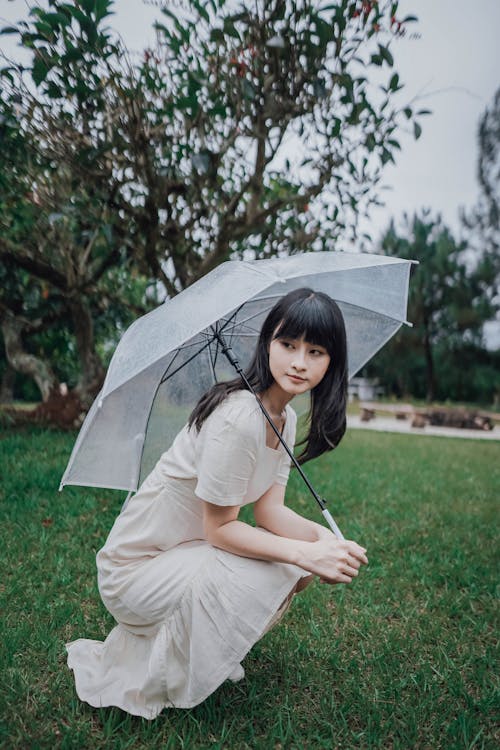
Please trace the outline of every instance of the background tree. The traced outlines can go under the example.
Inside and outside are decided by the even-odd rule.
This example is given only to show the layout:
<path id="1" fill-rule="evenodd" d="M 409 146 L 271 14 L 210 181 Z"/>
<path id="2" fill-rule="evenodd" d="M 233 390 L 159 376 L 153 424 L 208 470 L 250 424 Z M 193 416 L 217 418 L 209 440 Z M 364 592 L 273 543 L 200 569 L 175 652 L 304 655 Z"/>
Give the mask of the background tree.
<path id="1" fill-rule="evenodd" d="M 9 274 L 25 272 L 24 282 L 47 290 L 53 310 L 39 321 L 58 315 L 72 333 L 82 368 L 77 388 L 87 402 L 102 378 L 102 364 L 96 348 L 95 328 L 111 293 L 118 309 L 124 300 L 112 277 L 133 270 L 137 278 L 146 278 L 156 294 L 158 282 L 172 296 L 228 257 L 267 257 L 275 253 L 330 248 L 356 236 L 356 213 L 377 199 L 376 190 L 384 166 L 399 146 L 395 136 L 403 123 L 412 122 L 416 138 L 421 132 L 411 107 L 395 108 L 392 102 L 401 85 L 389 47 L 392 34 L 401 33 L 414 16 L 396 19 L 398 3 L 341 1 L 333 3 L 281 0 L 234 4 L 190 1 L 185 4 L 185 18 L 164 8 L 156 47 L 134 62 L 105 24 L 113 6 L 110 0 L 48 1 L 46 8 L 34 6 L 29 19 L 3 32 L 18 34 L 23 46 L 33 53 L 28 68 L 10 64 L 3 71 L 6 108 L 17 106 L 16 117 L 28 160 L 22 180 L 15 174 L 11 195 L 1 218 L 0 258 Z M 388 68 L 387 86 L 371 86 L 369 68 Z M 4 295 L 4 322 L 16 314 L 14 296 Z M 22 222 L 15 222 L 13 205 L 30 216 Z M 44 394 L 53 387 L 48 377 Z"/>
<path id="2" fill-rule="evenodd" d="M 482 262 L 493 266 L 497 268 L 496 289 L 497 301 L 500 301 L 500 87 L 496 93 L 491 104 L 486 109 L 480 120 L 478 131 L 478 148 L 479 152 L 477 172 L 480 193 L 477 205 L 469 212 L 461 210 L 461 218 L 464 226 L 468 244 L 473 247 L 475 256 L 482 258 Z M 500 319 L 497 324 L 500 328 Z"/>
<path id="3" fill-rule="evenodd" d="M 53 164 L 20 126 L 17 115 L 23 108 L 14 98 L 15 110 L 9 109 L 10 102 L 3 99 L 1 103 L 3 113 L 1 134 L 4 147 L 0 154 L 0 208 L 4 229 L 0 243 L 2 262 L 0 266 L 0 322 L 8 361 L 11 368 L 34 379 L 45 402 L 59 392 L 59 381 L 66 381 L 73 385 L 80 402 L 79 409 L 87 407 L 101 384 L 104 370 L 100 355 L 96 350 L 95 327 L 106 335 L 125 319 L 130 320 L 130 312 L 137 300 L 130 275 L 116 264 L 120 249 L 112 239 L 112 226 L 107 222 L 98 197 L 73 180 L 70 169 L 60 164 Z M 119 294 L 126 295 L 126 305 L 116 303 Z"/>
<path id="4" fill-rule="evenodd" d="M 479 358 L 478 352 L 483 352 L 483 326 L 485 321 L 491 319 L 498 308 L 495 285 L 496 275 L 495 265 L 479 257 L 474 264 L 466 241 L 457 242 L 447 227 L 443 225 L 440 216 L 435 219 L 430 218 L 430 210 L 423 210 L 420 218 L 415 214 L 411 220 L 405 213 L 403 233 L 397 233 L 393 219 L 381 242 L 379 251 L 391 255 L 415 259 L 419 262 L 412 273 L 409 301 L 408 317 L 414 328 L 401 331 L 375 359 L 369 369 L 370 374 L 378 374 L 389 387 L 399 395 L 413 394 L 431 401 L 437 398 L 467 398 L 475 394 L 491 402 L 496 386 L 492 377 L 494 366 L 487 353 Z M 464 369 L 464 362 L 473 363 L 473 353 L 485 368 L 482 375 L 488 382 L 472 388 L 475 376 L 473 371 Z M 454 378 L 449 371 L 450 366 L 462 369 L 461 375 Z"/>

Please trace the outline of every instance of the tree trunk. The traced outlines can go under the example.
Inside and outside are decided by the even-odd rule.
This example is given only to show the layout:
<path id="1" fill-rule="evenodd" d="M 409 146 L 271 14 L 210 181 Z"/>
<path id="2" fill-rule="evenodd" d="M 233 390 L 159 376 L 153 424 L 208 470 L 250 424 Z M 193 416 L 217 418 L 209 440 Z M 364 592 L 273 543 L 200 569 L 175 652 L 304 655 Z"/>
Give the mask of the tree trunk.
<path id="1" fill-rule="evenodd" d="M 424 322 L 424 347 L 426 367 L 427 394 L 426 399 L 428 402 L 432 402 L 435 398 L 436 387 L 435 378 L 435 374 L 433 356 L 429 333 L 427 324 Z"/>
<path id="2" fill-rule="evenodd" d="M 47 401 L 52 393 L 58 390 L 60 384 L 49 363 L 36 356 L 25 351 L 22 339 L 23 332 L 26 327 L 26 323 L 20 320 L 9 311 L 5 310 L 2 317 L 1 324 L 8 364 L 16 371 L 27 375 L 33 379 L 40 391 L 43 403 Z"/>
<path id="3" fill-rule="evenodd" d="M 11 403 L 14 399 L 14 392 L 13 392 L 15 381 L 15 371 L 8 363 L 2 377 L 2 381 L 0 387 L 0 403 L 6 404 L 7 403 Z"/>
<path id="4" fill-rule="evenodd" d="M 101 361 L 95 350 L 94 329 L 92 317 L 88 305 L 81 299 L 73 299 L 69 301 L 81 367 L 81 375 L 75 390 L 84 408 L 88 409 L 103 383 L 105 372 Z"/>

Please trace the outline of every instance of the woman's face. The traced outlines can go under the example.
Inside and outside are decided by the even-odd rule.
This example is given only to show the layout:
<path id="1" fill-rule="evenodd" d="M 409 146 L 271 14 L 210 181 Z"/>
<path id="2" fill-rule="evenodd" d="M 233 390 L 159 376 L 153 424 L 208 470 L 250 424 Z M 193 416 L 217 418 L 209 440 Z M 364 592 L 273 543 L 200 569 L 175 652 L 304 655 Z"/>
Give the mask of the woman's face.
<path id="1" fill-rule="evenodd" d="M 328 368 L 330 361 L 330 356 L 325 347 L 313 344 L 301 339 L 280 338 L 276 339 L 273 338 L 269 346 L 269 364 L 272 375 L 275 381 L 285 392 L 294 396 L 312 389 L 322 380 Z"/>

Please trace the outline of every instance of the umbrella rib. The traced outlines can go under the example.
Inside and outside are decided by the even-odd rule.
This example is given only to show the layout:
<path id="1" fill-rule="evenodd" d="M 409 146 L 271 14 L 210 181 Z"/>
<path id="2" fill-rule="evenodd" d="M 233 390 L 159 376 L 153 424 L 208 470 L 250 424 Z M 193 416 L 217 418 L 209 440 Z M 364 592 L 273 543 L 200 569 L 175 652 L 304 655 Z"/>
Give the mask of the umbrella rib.
<path id="1" fill-rule="evenodd" d="M 259 331 L 255 328 L 242 324 L 240 329 L 240 324 L 237 322 L 235 322 L 232 327 L 227 333 L 228 336 L 236 336 L 245 335 L 241 330 L 241 328 L 250 332 L 250 334 L 247 333 L 246 335 L 258 335 Z"/>
<path id="2" fill-rule="evenodd" d="M 215 330 L 212 324 L 211 328 L 213 332 L 214 330 L 214 335 L 217 331 L 223 332 L 227 326 L 231 323 L 232 319 L 236 317 L 240 310 L 244 307 L 246 303 L 244 301 L 230 316 L 230 317 L 226 319 L 221 317 L 216 324 Z M 217 328 L 217 323 L 224 319 L 224 323 L 221 327 Z M 234 323 L 237 321 L 233 321 Z"/>
<path id="3" fill-rule="evenodd" d="M 237 326 L 235 325 L 241 326 L 248 321 L 260 315 L 265 311 L 259 310 L 258 312 L 251 315 L 246 318 L 238 321 L 233 321 L 233 327 Z M 224 331 L 225 327 L 231 323 L 231 319 L 244 307 L 244 305 L 249 303 L 243 303 L 238 309 L 235 314 L 234 314 L 226 321 L 225 326 L 219 330 Z M 250 330 L 254 330 L 248 326 L 247 326 Z"/>
<path id="4" fill-rule="evenodd" d="M 216 358 L 212 359 L 212 350 L 210 346 L 208 348 L 208 357 L 212 374 L 214 382 L 214 384 L 218 382 L 217 379 L 215 371 L 215 367 L 217 356 L 217 349 L 216 347 L 215 357 Z"/>
<path id="5" fill-rule="evenodd" d="M 197 356 L 205 349 L 210 346 L 212 339 L 207 341 L 203 346 L 184 362 L 175 370 L 167 376 L 168 371 L 174 359 L 170 364 L 159 383 L 161 384 L 165 382 L 178 372 Z M 176 357 L 179 351 L 178 348 L 176 355 Z"/>
<path id="6" fill-rule="evenodd" d="M 239 339 L 240 338 L 244 338 L 246 337 L 250 338 L 254 338 L 259 335 L 259 332 L 255 330 L 254 332 L 253 329 L 250 329 L 251 333 L 243 333 L 239 332 L 234 334 L 228 334 L 229 336 L 233 336 L 237 335 Z"/>
<path id="7" fill-rule="evenodd" d="M 376 314 L 386 318 L 390 320 L 394 320 L 399 322 L 404 323 L 410 327 L 413 325 L 405 319 L 384 313 L 365 306 L 350 302 L 339 297 L 332 297 L 336 302 L 363 310 L 370 310 Z M 275 299 L 284 295 L 271 295 L 266 297 L 254 298 L 243 304 L 249 306 L 252 302 Z M 262 314 L 265 311 L 261 310 L 237 322 L 238 324 L 242 324 Z"/>

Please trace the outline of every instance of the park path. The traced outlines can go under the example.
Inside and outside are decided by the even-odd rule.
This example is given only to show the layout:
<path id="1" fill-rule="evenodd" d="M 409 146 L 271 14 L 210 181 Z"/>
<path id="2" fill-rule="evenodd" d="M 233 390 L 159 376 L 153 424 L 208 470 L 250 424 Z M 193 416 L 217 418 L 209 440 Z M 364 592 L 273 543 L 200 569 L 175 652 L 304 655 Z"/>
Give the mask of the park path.
<path id="1" fill-rule="evenodd" d="M 359 415 L 347 415 L 347 429 L 362 429 L 374 431 L 401 433 L 416 435 L 435 436 L 487 440 L 495 440 L 500 441 L 500 426 L 497 425 L 492 431 L 488 431 L 456 428 L 427 425 L 422 428 L 412 428 L 409 420 L 396 420 L 395 417 L 387 417 L 377 416 L 368 422 L 362 422 Z"/>

